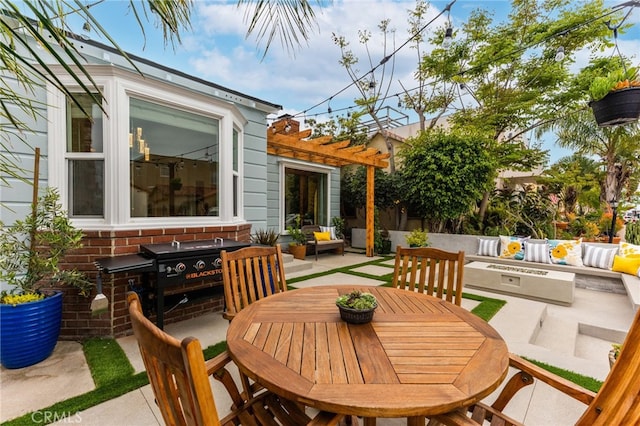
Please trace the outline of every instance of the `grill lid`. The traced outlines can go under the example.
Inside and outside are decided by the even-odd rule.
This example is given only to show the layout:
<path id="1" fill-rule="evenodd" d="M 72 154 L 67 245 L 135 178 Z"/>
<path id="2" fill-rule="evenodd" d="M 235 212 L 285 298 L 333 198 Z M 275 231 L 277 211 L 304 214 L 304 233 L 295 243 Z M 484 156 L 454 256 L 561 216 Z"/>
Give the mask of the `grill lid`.
<path id="1" fill-rule="evenodd" d="M 250 243 L 227 240 L 218 239 L 214 240 L 201 240 L 176 243 L 164 243 L 145 245 L 141 245 L 140 248 L 142 253 L 157 260 L 176 259 L 193 256 L 202 256 L 218 254 L 221 250 L 236 249 L 250 246 Z"/>

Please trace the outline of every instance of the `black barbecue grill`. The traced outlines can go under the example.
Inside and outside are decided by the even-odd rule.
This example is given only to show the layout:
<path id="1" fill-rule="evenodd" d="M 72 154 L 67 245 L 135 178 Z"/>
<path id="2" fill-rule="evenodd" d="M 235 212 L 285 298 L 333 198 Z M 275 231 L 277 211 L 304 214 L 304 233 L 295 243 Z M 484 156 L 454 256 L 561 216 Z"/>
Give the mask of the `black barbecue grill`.
<path id="1" fill-rule="evenodd" d="M 97 260 L 96 265 L 100 271 L 107 273 L 117 273 L 122 272 L 143 273 L 143 287 L 149 289 L 150 284 L 146 273 L 155 273 L 156 277 L 154 289 L 157 327 L 163 328 L 165 308 L 164 290 L 169 287 L 180 285 L 186 283 L 207 280 L 218 282 L 222 281 L 222 275 L 220 253 L 223 250 L 231 251 L 250 246 L 250 243 L 240 242 L 217 238 L 213 240 L 203 240 L 142 245 L 138 254 L 111 257 Z"/>

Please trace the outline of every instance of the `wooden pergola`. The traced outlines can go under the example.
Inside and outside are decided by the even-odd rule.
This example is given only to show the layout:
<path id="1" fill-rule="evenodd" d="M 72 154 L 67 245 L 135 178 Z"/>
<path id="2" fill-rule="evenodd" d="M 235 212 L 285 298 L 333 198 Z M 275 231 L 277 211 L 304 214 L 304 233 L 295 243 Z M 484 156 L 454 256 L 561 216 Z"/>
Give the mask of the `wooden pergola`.
<path id="1" fill-rule="evenodd" d="M 361 165 L 366 166 L 367 174 L 366 221 L 366 255 L 371 258 L 374 253 L 374 176 L 375 168 L 384 168 L 388 166 L 389 153 L 382 153 L 378 150 L 361 145 L 350 146 L 350 140 L 334 142 L 332 136 L 326 136 L 310 139 L 311 129 L 299 131 L 299 125 L 297 121 L 286 118 L 277 121 L 267 129 L 267 154 L 305 161 L 324 164 L 336 167 L 341 167 L 347 165 Z"/>

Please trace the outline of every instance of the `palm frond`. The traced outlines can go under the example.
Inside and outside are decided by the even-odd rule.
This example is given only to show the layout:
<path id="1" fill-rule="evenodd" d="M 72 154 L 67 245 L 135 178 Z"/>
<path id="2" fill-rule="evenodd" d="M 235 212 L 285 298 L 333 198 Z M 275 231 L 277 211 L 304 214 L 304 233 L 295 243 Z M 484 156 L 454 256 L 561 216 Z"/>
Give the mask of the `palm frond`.
<path id="1" fill-rule="evenodd" d="M 238 7 L 246 6 L 244 18 L 249 25 L 247 32 L 247 37 L 255 32 L 259 42 L 266 40 L 264 45 L 263 58 L 265 57 L 274 39 L 278 38 L 283 46 L 290 54 L 294 54 L 296 48 L 309 39 L 314 27 L 317 26 L 315 14 L 311 3 L 306 0 L 238 0 Z M 317 0 L 316 4 L 320 7 L 324 5 L 324 0 Z"/>

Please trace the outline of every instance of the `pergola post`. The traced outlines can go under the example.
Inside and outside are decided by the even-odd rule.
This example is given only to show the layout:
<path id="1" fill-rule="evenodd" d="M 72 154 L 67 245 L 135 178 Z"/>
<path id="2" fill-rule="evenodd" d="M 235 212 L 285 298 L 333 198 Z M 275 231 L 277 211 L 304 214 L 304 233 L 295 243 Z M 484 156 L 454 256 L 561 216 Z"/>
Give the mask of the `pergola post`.
<path id="1" fill-rule="evenodd" d="M 367 182 L 366 205 L 366 256 L 371 258 L 374 254 L 374 244 L 375 240 L 374 236 L 375 212 L 374 200 L 375 176 L 375 166 L 367 166 Z"/>

